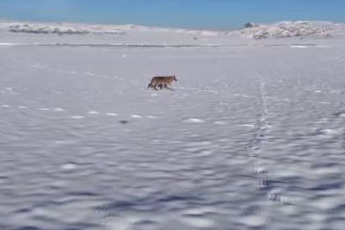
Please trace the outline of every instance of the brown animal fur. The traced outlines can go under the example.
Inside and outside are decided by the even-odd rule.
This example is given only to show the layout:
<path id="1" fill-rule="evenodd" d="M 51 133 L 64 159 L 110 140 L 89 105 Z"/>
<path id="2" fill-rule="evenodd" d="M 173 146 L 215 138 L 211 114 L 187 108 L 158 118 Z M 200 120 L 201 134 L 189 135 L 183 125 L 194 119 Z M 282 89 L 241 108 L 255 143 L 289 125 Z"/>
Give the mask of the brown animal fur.
<path id="1" fill-rule="evenodd" d="M 173 81 L 177 81 L 176 76 L 156 76 L 152 78 L 150 84 L 148 85 L 148 89 L 151 88 L 155 88 L 153 89 L 158 90 L 157 88 L 158 86 L 161 90 L 163 87 L 170 90 L 175 90 L 169 87 L 168 86 L 172 84 Z"/>

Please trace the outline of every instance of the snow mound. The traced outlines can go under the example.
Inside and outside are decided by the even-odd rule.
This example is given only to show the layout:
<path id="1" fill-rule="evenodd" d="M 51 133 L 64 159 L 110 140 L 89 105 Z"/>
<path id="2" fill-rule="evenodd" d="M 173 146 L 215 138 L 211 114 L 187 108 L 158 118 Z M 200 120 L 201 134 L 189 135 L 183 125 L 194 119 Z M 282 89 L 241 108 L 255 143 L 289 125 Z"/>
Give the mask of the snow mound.
<path id="1" fill-rule="evenodd" d="M 232 32 L 243 37 L 258 39 L 277 38 L 304 37 L 307 36 L 315 37 L 319 37 L 323 38 L 330 37 L 340 32 L 345 33 L 345 24 L 338 24 L 330 22 L 320 22 L 298 21 L 293 22 L 288 21 L 284 22 L 280 22 L 275 24 L 269 25 L 263 25 L 251 23 L 247 25 L 246 23 L 246 28 L 239 31 Z"/>

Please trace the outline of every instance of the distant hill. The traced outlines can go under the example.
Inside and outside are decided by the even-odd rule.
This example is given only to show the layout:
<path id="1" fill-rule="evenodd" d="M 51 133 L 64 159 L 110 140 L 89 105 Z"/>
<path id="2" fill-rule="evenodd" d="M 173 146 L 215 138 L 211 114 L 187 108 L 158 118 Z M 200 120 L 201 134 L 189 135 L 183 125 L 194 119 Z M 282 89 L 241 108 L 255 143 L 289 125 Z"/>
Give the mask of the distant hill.
<path id="1" fill-rule="evenodd" d="M 345 37 L 345 24 L 328 22 L 300 21 L 289 22 L 289 21 L 267 25 L 250 22 L 246 24 L 244 29 L 233 31 L 210 31 L 154 27 L 141 26 L 137 25 L 107 25 L 93 24 L 71 23 L 47 23 L 25 22 L 14 22 L 3 20 L 0 23 L 0 31 L 4 31 L 14 33 L 56 34 L 58 35 L 95 34 L 106 34 L 123 35 L 129 32 L 149 32 L 176 33 L 197 36 L 221 36 L 240 37 L 258 39 L 301 37 L 306 37 L 329 38 L 339 36 Z"/>
<path id="2" fill-rule="evenodd" d="M 230 32 L 230 34 L 245 37 L 257 39 L 278 38 L 301 37 L 311 36 L 312 37 L 330 37 L 341 34 L 345 35 L 345 24 L 328 22 L 301 21 L 297 21 L 293 22 L 288 21 L 286 22 L 281 22 L 273 24 L 267 25 L 252 23 L 247 23 L 244 29 L 238 31 Z"/>

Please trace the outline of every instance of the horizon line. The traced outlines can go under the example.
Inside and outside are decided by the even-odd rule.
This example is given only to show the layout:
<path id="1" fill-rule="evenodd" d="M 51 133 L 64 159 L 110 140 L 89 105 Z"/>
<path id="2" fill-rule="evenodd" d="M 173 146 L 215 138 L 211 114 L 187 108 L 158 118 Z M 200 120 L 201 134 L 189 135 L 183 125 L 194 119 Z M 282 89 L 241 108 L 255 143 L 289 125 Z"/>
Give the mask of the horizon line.
<path id="1" fill-rule="evenodd" d="M 245 25 L 248 23 L 252 23 L 260 25 L 271 25 L 279 23 L 288 22 L 325 22 L 337 24 L 345 24 L 345 22 L 326 20 L 281 20 L 273 22 L 255 22 L 249 21 L 245 23 L 240 27 L 230 29 L 211 28 L 189 27 L 169 26 L 165 26 L 149 24 L 125 23 L 103 22 L 80 21 L 68 20 L 44 20 L 26 19 L 22 19 L 6 18 L 0 17 L 0 23 L 3 22 L 16 22 L 39 23 L 67 23 L 74 24 L 97 25 L 105 25 L 114 26 L 119 25 L 117 26 L 126 25 L 139 26 L 155 28 L 178 29 L 184 29 L 202 31 L 202 30 L 213 31 L 233 31 L 238 30 L 245 29 Z"/>

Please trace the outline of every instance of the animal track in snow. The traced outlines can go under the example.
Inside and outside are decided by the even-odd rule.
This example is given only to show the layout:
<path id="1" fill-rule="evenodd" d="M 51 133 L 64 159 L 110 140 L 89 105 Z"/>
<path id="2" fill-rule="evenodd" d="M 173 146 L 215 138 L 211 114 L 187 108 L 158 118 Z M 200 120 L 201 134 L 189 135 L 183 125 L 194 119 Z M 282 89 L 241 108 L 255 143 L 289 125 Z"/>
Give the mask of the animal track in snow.
<path id="1" fill-rule="evenodd" d="M 288 197 L 284 196 L 280 190 L 276 189 L 269 191 L 267 195 L 269 200 L 272 201 L 281 203 L 287 205 L 291 205 L 292 203 L 289 199 Z"/>
<path id="2" fill-rule="evenodd" d="M 253 139 L 249 145 L 248 153 L 253 159 L 255 163 L 254 164 L 256 177 L 258 181 L 258 185 L 260 189 L 267 190 L 267 198 L 272 201 L 279 202 L 283 204 L 287 204 L 288 198 L 280 193 L 276 193 L 276 191 L 272 190 L 272 186 L 270 183 L 269 175 L 270 171 L 262 161 L 263 158 L 262 153 L 262 146 L 266 139 L 266 135 L 267 131 L 273 127 L 268 122 L 268 117 L 270 105 L 269 104 L 269 97 L 266 90 L 266 84 L 261 76 L 257 73 L 257 79 L 259 86 L 259 98 L 261 102 L 261 112 L 257 118 L 257 127 L 256 133 Z"/>

